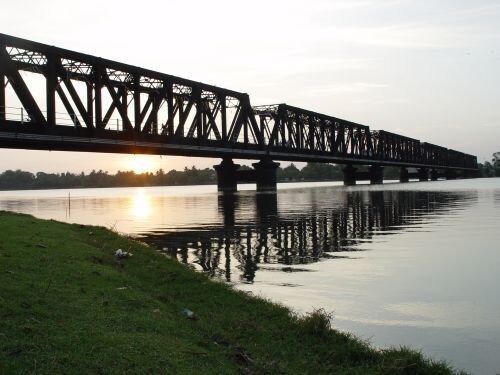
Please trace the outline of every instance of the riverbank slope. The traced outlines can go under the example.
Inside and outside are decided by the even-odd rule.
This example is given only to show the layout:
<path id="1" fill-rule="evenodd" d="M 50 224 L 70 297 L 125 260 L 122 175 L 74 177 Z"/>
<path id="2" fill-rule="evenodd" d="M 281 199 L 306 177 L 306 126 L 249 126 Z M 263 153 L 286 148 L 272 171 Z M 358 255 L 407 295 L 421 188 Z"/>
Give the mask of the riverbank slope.
<path id="1" fill-rule="evenodd" d="M 0 212 L 0 373 L 125 373 L 234 374 L 288 373 L 411 374 L 449 374 L 454 372 L 447 365 L 426 360 L 418 353 L 405 349 L 378 351 L 349 335 L 329 328 L 328 320 L 324 314 L 316 313 L 301 319 L 284 307 L 233 290 L 225 284 L 214 282 L 176 262 L 161 255 L 149 247 L 102 228 L 40 220 L 27 215 Z M 130 258 L 117 259 L 115 253 L 118 248 L 134 254 Z"/>

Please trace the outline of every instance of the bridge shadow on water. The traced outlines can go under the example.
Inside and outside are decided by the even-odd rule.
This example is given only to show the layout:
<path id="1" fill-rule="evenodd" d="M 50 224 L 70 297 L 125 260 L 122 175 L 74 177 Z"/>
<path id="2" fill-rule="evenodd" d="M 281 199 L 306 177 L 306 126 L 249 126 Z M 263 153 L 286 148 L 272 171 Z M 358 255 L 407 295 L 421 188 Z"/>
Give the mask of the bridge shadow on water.
<path id="1" fill-rule="evenodd" d="M 334 200 L 324 199 L 312 188 L 305 204 L 292 193 L 281 191 L 277 194 L 248 192 L 218 196 L 218 210 L 222 224 L 208 227 L 191 228 L 181 231 L 156 231 L 140 234 L 140 238 L 175 259 L 211 276 L 231 282 L 253 283 L 257 273 L 262 271 L 305 272 L 311 271 L 305 265 L 329 259 L 356 258 L 355 253 L 369 249 L 370 242 L 382 240 L 387 236 L 409 231 L 433 230 L 427 224 L 440 225 L 438 221 L 440 215 L 464 208 L 468 201 L 478 199 L 469 192 L 373 190 L 336 191 Z"/>

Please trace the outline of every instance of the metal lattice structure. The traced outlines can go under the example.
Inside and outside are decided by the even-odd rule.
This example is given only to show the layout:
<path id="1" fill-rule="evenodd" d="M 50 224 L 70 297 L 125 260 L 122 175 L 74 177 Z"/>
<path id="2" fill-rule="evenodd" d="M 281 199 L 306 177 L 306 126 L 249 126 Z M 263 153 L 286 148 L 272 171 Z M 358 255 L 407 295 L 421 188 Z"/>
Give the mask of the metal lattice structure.
<path id="1" fill-rule="evenodd" d="M 462 169 L 477 169 L 477 159 L 473 156 L 384 131 L 371 131 L 367 126 L 283 104 L 267 106 L 252 107 L 247 94 L 234 91 L 89 55 L 0 34 L 0 143 L 0 147 L 35 149 L 104 152 L 169 154 L 175 155 L 304 161 L 317 161 L 356 164 L 369 164 Z M 43 81 L 43 90 L 32 82 L 37 79 Z M 7 103 L 14 96 L 15 105 Z"/>

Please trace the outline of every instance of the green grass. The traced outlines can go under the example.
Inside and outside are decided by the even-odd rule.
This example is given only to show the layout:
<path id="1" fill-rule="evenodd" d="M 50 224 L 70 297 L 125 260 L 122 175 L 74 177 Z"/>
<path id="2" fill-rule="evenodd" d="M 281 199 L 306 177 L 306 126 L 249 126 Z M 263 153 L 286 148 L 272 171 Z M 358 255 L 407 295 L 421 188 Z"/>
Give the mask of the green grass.
<path id="1" fill-rule="evenodd" d="M 26 215 L 0 212 L 0 374 L 35 373 L 80 373 L 265 374 L 332 374 L 449 374 L 454 372 L 447 365 L 431 361 L 408 349 L 376 350 L 351 335 L 331 329 L 328 315 L 319 310 L 302 319 L 284 307 L 233 290 L 228 286 L 211 280 L 159 254 L 147 246 L 118 235 L 102 227 L 93 227 L 40 220 Z M 118 248 L 133 252 L 133 256 L 119 263 L 113 254 Z M 187 319 L 181 312 L 184 307 L 195 312 L 197 320 Z"/>

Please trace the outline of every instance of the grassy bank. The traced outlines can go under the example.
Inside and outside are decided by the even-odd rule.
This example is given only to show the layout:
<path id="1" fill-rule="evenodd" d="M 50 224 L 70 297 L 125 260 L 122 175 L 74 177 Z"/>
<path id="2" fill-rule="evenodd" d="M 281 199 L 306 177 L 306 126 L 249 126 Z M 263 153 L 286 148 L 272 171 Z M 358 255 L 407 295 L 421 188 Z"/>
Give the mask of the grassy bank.
<path id="1" fill-rule="evenodd" d="M 449 367 L 425 359 L 419 354 L 405 349 L 377 351 L 349 335 L 332 330 L 323 314 L 317 313 L 305 318 L 298 318 L 283 307 L 232 290 L 224 284 L 215 282 L 157 253 L 152 249 L 102 228 L 67 224 L 36 219 L 30 216 L 0 212 L 0 373 L 138 373 L 269 374 L 332 373 L 365 374 L 369 373 L 440 374 L 452 373 Z M 113 255 L 118 248 L 132 252 L 132 257 L 119 261 Z M 186 308 L 193 311 L 196 319 L 190 319 L 181 311 Z"/>

